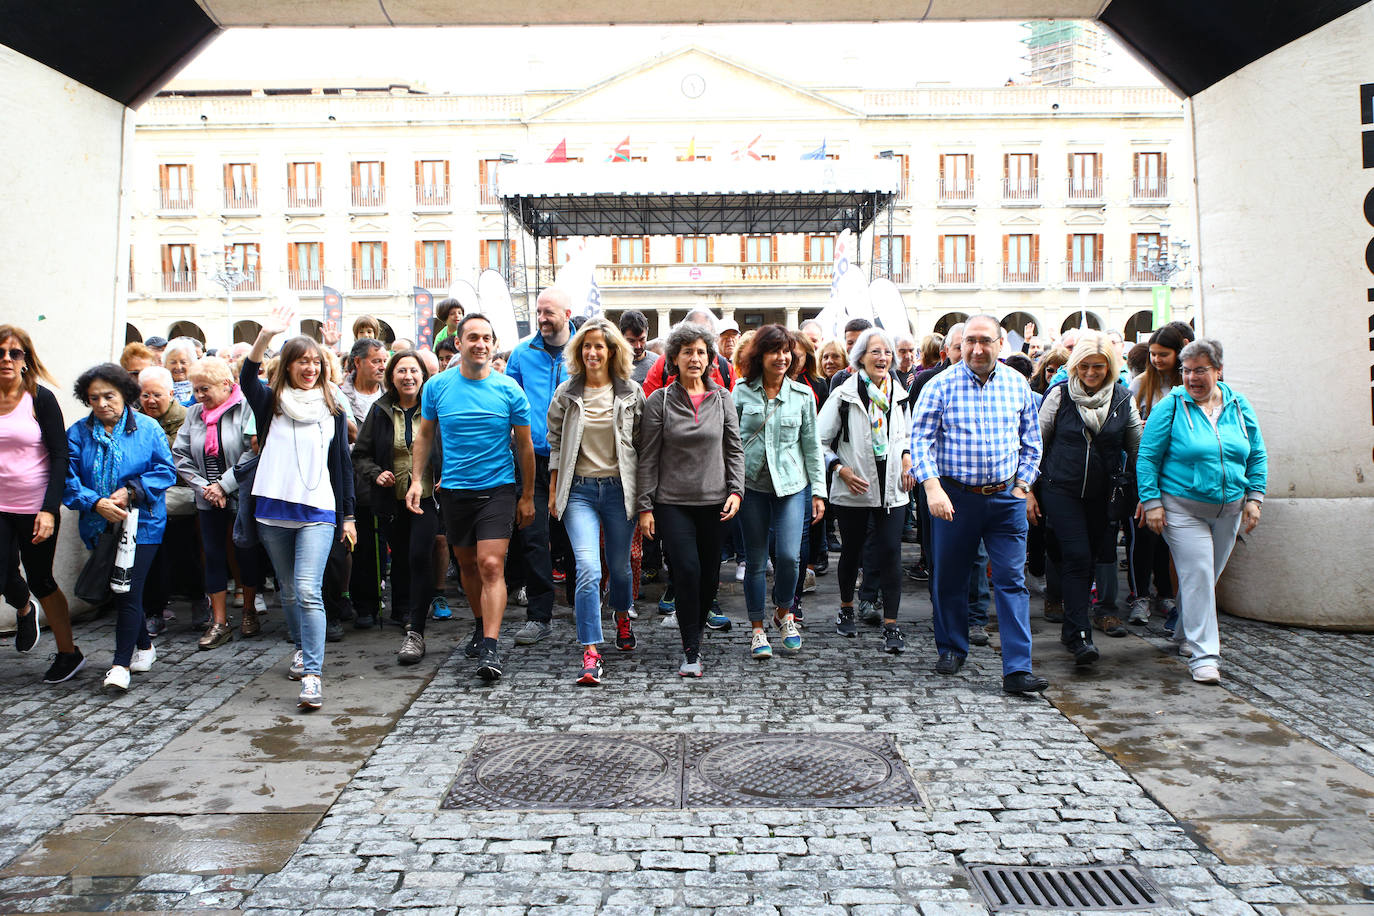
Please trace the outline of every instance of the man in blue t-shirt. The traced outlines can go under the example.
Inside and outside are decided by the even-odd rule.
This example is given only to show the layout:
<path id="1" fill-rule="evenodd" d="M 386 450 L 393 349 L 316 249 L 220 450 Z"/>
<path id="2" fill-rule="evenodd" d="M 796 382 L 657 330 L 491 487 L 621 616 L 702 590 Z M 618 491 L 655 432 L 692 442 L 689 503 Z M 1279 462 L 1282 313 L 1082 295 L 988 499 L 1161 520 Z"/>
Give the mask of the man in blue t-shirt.
<path id="1" fill-rule="evenodd" d="M 503 569 L 514 523 L 523 529 L 534 519 L 534 454 L 529 403 L 519 385 L 503 374 L 491 371 L 491 362 L 496 352 L 495 333 L 489 320 L 475 312 L 458 322 L 459 371 L 442 373 L 430 379 L 421 391 L 420 424 L 413 443 L 413 467 L 425 466 L 438 429 L 444 443 L 441 478 L 437 486 L 448 542 L 457 554 L 462 583 L 474 613 L 475 628 L 464 654 L 479 661 L 478 676 L 492 682 L 503 674 L 498 639 L 507 596 Z M 406 495 L 409 511 L 420 514 L 421 483 L 417 475 Z M 518 495 L 514 459 L 520 461 L 520 485 Z"/>

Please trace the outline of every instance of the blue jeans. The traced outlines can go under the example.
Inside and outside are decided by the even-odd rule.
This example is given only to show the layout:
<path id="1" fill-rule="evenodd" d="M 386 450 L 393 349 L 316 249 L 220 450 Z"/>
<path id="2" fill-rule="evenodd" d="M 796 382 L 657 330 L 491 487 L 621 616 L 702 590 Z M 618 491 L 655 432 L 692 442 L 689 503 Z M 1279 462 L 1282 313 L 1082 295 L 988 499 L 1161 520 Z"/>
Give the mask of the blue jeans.
<path id="1" fill-rule="evenodd" d="M 988 622 L 988 611 L 990 604 L 990 592 L 988 584 L 987 568 L 989 557 L 986 549 L 980 539 L 970 576 L 968 595 L 970 625 L 986 626 Z"/>
<path id="2" fill-rule="evenodd" d="M 305 674 L 322 675 L 326 622 L 322 593 L 325 568 L 338 529 L 334 525 L 315 523 L 299 528 L 286 528 L 258 522 L 260 540 L 270 556 L 276 575 L 279 593 L 289 632 L 298 649 L 302 651 Z"/>
<path id="3" fill-rule="evenodd" d="M 775 535 L 776 549 L 773 600 L 775 608 L 790 608 L 794 596 L 799 568 L 801 538 L 809 501 L 805 490 L 783 497 L 764 492 L 746 489 L 739 513 L 746 553 L 746 571 L 744 590 L 748 615 L 751 622 L 763 622 L 765 613 L 766 571 L 770 533 Z"/>
<path id="4" fill-rule="evenodd" d="M 579 642 L 583 645 L 594 645 L 603 642 L 600 600 L 601 565 L 601 540 L 604 533 L 606 562 L 610 584 L 608 599 L 614 612 L 627 612 L 632 601 L 630 551 L 634 521 L 627 519 L 622 485 L 618 477 L 591 478 L 574 476 L 562 520 L 572 546 L 576 567 L 574 607 Z"/>
<path id="5" fill-rule="evenodd" d="M 954 515 L 952 522 L 932 517 L 932 541 L 935 552 L 932 573 L 936 649 L 962 657 L 968 654 L 968 598 L 971 566 L 981 538 L 991 562 L 993 589 L 998 610 L 1004 674 L 1031 671 L 1031 638 L 1029 624 L 1029 593 L 1023 581 L 1028 523 L 1025 513 L 1025 502 L 1006 491 L 988 496 L 967 492 L 949 484 L 944 488 L 953 505 Z"/>

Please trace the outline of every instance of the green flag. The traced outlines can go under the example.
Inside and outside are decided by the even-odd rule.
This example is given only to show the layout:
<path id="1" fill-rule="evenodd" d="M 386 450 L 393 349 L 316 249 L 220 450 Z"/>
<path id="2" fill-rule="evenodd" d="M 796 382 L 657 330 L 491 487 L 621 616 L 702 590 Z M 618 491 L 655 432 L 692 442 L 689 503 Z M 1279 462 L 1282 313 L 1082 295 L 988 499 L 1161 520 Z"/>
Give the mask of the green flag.
<path id="1" fill-rule="evenodd" d="M 1172 320 L 1171 289 L 1168 285 L 1157 285 L 1152 288 L 1153 300 L 1152 306 L 1153 314 L 1153 327 L 1158 329 Z"/>

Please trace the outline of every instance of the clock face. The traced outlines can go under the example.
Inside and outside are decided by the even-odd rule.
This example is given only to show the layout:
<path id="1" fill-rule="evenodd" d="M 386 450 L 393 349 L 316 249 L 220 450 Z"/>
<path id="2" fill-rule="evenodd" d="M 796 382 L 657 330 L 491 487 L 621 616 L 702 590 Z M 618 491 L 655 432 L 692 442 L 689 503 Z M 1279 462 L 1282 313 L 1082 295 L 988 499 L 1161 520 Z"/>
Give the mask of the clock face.
<path id="1" fill-rule="evenodd" d="M 692 73 L 684 77 L 681 83 L 681 90 L 685 97 L 694 99 L 699 97 L 704 93 L 706 86 L 704 78 L 698 74 Z"/>

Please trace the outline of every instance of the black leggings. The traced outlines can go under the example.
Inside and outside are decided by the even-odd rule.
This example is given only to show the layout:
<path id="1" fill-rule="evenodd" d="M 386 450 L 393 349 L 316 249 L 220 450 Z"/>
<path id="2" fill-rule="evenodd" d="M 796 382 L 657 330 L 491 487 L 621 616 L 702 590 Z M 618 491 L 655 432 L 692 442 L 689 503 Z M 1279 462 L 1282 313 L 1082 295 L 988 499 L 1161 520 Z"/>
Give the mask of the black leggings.
<path id="1" fill-rule="evenodd" d="M 438 514 L 433 497 L 420 499 L 422 514 L 416 515 L 410 512 L 403 500 L 396 500 L 392 507 L 393 515 L 388 518 L 377 516 L 379 528 L 392 553 L 391 577 L 392 617 L 402 619 L 408 617 L 411 629 L 423 635 L 430 603 L 434 595 L 433 547 L 438 527 Z"/>
<path id="2" fill-rule="evenodd" d="M 0 592 L 11 605 L 21 610 L 27 606 L 30 594 L 41 601 L 59 589 L 52 574 L 60 517 L 55 517 L 53 534 L 39 545 L 32 542 L 36 514 L 24 514 L 0 512 Z M 18 574 L 20 559 L 27 579 Z"/>
<path id="3" fill-rule="evenodd" d="M 701 636 L 708 610 L 716 597 L 719 579 L 722 526 L 720 522 L 721 507 L 717 505 L 699 506 L 681 506 L 655 503 L 654 510 L 657 535 L 662 542 L 671 564 L 672 580 L 676 597 L 676 615 L 684 654 L 693 655 L 699 651 Z"/>
<path id="4" fill-rule="evenodd" d="M 227 590 L 229 551 L 232 545 L 232 532 L 236 512 L 228 508 L 197 509 L 198 521 L 204 547 L 205 561 L 205 593 L 214 594 Z M 261 588 L 265 579 L 257 558 L 257 549 L 235 549 L 240 575 L 243 581 L 236 583 L 240 587 Z"/>
<path id="5" fill-rule="evenodd" d="M 1132 593 L 1138 598 L 1149 599 L 1152 580 L 1159 599 L 1174 598 L 1174 587 L 1170 572 L 1171 557 L 1168 546 L 1162 535 L 1156 534 L 1147 527 L 1138 527 L 1133 519 L 1128 524 L 1128 579 Z"/>
<path id="6" fill-rule="evenodd" d="M 832 504 L 832 512 L 839 526 L 842 545 L 838 569 L 841 604 L 852 604 L 861 561 L 865 569 L 866 582 L 872 570 L 883 597 L 885 619 L 897 619 L 900 605 L 901 585 L 901 537 L 905 522 L 904 507 L 891 508 L 836 506 Z M 872 566 L 867 562 L 871 556 Z"/>

